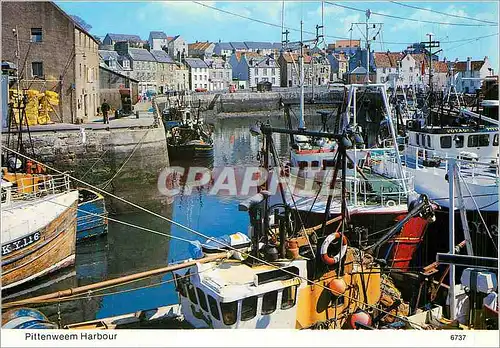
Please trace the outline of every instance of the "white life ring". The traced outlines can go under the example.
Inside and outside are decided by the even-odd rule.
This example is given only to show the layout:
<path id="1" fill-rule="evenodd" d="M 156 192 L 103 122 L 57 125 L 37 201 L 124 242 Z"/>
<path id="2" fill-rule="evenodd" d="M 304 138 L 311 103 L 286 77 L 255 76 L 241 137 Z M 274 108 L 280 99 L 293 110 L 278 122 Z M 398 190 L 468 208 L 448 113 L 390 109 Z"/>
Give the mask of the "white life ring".
<path id="1" fill-rule="evenodd" d="M 388 200 L 386 204 L 387 207 L 392 207 L 396 205 L 396 202 L 393 200 Z"/>
<path id="2" fill-rule="evenodd" d="M 341 235 L 338 231 L 327 236 L 321 246 L 320 252 L 321 254 L 321 258 L 325 264 L 329 265 L 333 265 L 339 262 L 345 255 L 347 251 L 347 240 L 345 236 L 343 236 L 341 248 L 339 253 L 337 253 L 334 257 L 330 257 L 327 252 L 330 244 L 341 237 Z"/>

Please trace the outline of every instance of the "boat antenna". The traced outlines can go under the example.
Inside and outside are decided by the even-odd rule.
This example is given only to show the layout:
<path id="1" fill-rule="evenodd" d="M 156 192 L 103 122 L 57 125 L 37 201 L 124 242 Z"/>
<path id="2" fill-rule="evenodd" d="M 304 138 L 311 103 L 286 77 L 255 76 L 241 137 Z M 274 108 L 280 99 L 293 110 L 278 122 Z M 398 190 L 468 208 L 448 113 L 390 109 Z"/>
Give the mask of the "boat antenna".
<path id="1" fill-rule="evenodd" d="M 303 47 L 304 47 L 303 38 L 303 22 L 301 19 L 300 26 L 301 30 L 300 35 L 300 56 L 299 60 L 300 72 L 300 108 L 299 123 L 298 128 L 301 129 L 305 129 L 304 114 L 304 81 L 305 83 L 304 75 L 304 55 L 303 57 L 304 52 Z"/>

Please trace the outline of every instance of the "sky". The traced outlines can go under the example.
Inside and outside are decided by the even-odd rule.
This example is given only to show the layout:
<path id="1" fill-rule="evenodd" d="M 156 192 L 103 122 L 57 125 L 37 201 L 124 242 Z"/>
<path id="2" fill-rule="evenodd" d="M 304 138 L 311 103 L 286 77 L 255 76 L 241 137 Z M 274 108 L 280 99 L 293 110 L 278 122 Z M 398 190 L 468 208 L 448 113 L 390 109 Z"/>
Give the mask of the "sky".
<path id="1" fill-rule="evenodd" d="M 324 25 L 325 43 L 333 43 L 337 38 L 360 39 L 365 28 L 354 25 L 350 32 L 351 24 L 365 21 L 365 12 L 368 8 L 372 12 L 370 22 L 383 23 L 381 32 L 371 46 L 376 51 L 402 51 L 409 43 L 427 40 L 426 33 L 434 33 L 433 39 L 441 42 L 440 58 L 464 60 L 468 57 L 478 60 L 488 56 L 494 68 L 498 72 L 499 56 L 499 30 L 498 25 L 453 16 L 468 17 L 498 23 L 499 11 L 499 1 L 471 2 L 411 2 L 397 1 L 400 3 L 441 12 L 449 15 L 409 8 L 393 2 L 327 1 L 284 1 L 284 26 L 291 28 L 289 37 L 290 41 L 300 40 L 300 21 L 303 20 L 303 31 L 314 33 L 317 25 Z M 79 16 L 92 26 L 90 32 L 103 38 L 108 33 L 136 34 L 146 41 L 150 31 L 163 31 L 169 36 L 181 35 L 190 43 L 198 41 L 262 41 L 281 42 L 281 31 L 283 1 L 199 1 L 204 4 L 222 10 L 274 24 L 273 26 L 241 18 L 203 6 L 194 1 L 140 1 L 130 2 L 108 1 L 57 1 L 55 2 L 69 14 Z M 402 20 L 379 15 L 380 14 L 400 17 L 419 21 Z M 364 11 L 362 12 L 336 6 L 331 4 L 344 5 Z M 310 39 L 315 35 L 304 33 L 304 39 Z M 450 25 L 446 23 L 468 24 L 469 26 Z M 441 22 L 439 23 L 426 23 L 418 21 Z"/>

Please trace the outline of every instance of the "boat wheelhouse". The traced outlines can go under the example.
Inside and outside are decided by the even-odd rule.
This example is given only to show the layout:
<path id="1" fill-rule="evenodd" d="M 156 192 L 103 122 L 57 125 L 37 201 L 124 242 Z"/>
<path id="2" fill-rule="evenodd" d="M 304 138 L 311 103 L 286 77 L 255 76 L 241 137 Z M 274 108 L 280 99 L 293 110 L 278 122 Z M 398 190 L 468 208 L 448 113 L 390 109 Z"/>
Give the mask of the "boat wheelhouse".
<path id="1" fill-rule="evenodd" d="M 459 159 L 461 172 L 464 179 L 460 186 L 463 193 L 465 209 L 471 211 L 479 210 L 490 212 L 498 212 L 499 150 L 499 138 L 498 127 L 494 126 L 487 127 L 483 126 L 475 127 L 466 126 L 460 127 L 429 127 L 409 131 L 408 143 L 404 153 L 404 159 L 407 169 L 413 172 L 415 179 L 415 188 L 417 192 L 426 194 L 442 207 L 448 208 L 449 204 L 446 175 L 449 158 Z"/>

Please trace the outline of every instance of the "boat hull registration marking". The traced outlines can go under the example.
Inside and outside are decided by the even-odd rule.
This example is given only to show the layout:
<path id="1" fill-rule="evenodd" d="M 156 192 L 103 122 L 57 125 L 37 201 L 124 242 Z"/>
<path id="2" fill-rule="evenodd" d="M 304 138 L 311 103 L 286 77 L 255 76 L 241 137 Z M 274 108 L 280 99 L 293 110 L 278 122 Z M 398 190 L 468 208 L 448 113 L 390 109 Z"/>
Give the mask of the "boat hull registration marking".
<path id="1" fill-rule="evenodd" d="M 34 233 L 19 239 L 6 244 L 2 245 L 2 257 L 3 257 L 10 254 L 11 253 L 24 248 L 36 242 L 40 239 L 41 233 L 38 231 Z"/>

